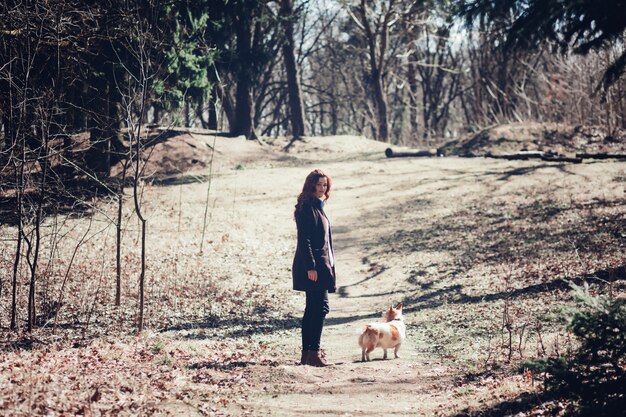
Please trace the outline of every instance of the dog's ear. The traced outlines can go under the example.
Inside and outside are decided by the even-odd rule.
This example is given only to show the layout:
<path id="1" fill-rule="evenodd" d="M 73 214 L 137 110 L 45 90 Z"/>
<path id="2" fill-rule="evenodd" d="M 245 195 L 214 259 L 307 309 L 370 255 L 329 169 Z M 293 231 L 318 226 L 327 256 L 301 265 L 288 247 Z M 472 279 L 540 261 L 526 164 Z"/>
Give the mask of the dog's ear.
<path id="1" fill-rule="evenodd" d="M 401 310 L 403 307 L 402 303 L 399 303 L 396 307 L 397 310 Z"/>

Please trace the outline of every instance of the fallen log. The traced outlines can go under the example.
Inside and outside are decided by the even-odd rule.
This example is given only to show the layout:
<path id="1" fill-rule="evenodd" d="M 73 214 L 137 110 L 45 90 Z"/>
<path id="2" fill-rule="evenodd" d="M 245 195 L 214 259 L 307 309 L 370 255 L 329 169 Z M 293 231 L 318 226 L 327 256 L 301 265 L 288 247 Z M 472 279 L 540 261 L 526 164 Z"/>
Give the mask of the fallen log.
<path id="1" fill-rule="evenodd" d="M 519 160 L 540 159 L 544 161 L 553 162 L 558 162 L 581 163 L 582 159 L 578 157 L 570 157 L 550 151 L 546 152 L 532 150 L 534 151 L 522 151 L 512 154 L 495 155 L 490 153 L 488 153 L 484 156 L 492 158 L 511 160 Z"/>
<path id="2" fill-rule="evenodd" d="M 621 154 L 601 153 L 577 153 L 576 156 L 577 158 L 590 159 L 615 159 L 626 160 L 626 154 Z"/>
<path id="3" fill-rule="evenodd" d="M 521 151 L 516 153 L 510 154 L 496 155 L 489 152 L 484 156 L 491 158 L 513 160 L 526 160 L 534 158 L 542 158 L 547 154 L 542 151 Z"/>
<path id="4" fill-rule="evenodd" d="M 434 157 L 445 156 L 445 151 L 440 149 L 420 150 L 396 151 L 390 148 L 385 149 L 385 154 L 388 158 L 397 157 Z"/>
<path id="5" fill-rule="evenodd" d="M 561 162 L 578 163 L 582 163 L 582 158 L 575 157 L 569 157 L 561 155 L 556 155 L 548 154 L 541 157 L 542 161 L 555 162 Z"/>

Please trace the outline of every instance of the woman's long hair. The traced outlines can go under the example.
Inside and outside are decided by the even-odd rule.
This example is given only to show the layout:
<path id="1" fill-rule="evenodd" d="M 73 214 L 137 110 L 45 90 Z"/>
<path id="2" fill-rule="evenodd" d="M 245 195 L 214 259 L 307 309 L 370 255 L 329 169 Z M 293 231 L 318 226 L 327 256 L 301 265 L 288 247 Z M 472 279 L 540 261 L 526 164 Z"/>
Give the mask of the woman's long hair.
<path id="1" fill-rule="evenodd" d="M 297 198 L 297 203 L 295 206 L 294 216 L 301 210 L 304 202 L 313 198 L 317 198 L 315 196 L 316 186 L 320 178 L 326 177 L 327 181 L 327 189 L 324 196 L 324 201 L 327 201 L 330 197 L 331 192 L 332 184 L 331 178 L 320 169 L 316 169 L 307 175 L 302 191 Z"/>

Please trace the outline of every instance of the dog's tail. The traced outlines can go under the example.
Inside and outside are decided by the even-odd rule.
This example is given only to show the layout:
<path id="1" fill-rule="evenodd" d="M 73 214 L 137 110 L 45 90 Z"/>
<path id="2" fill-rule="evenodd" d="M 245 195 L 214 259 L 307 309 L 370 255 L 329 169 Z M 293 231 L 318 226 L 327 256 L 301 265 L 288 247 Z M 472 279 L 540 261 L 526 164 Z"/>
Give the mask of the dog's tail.
<path id="1" fill-rule="evenodd" d="M 366 324 L 368 325 L 363 326 L 362 330 L 359 336 L 359 344 L 362 348 L 366 348 L 368 346 L 375 346 L 379 336 L 379 330 L 375 328 L 370 324 Z"/>
<path id="2" fill-rule="evenodd" d="M 365 324 L 360 328 L 358 330 L 358 334 L 361 336 L 368 335 L 366 336 L 373 335 L 379 335 L 377 334 L 381 332 L 377 329 L 370 323 L 371 324 Z"/>
<path id="3" fill-rule="evenodd" d="M 370 324 L 367 324 L 363 330 L 363 333 L 366 334 L 373 335 L 377 335 L 379 334 L 379 330 L 375 328 Z"/>
<path id="4" fill-rule="evenodd" d="M 369 346 L 368 351 L 371 351 L 376 346 L 381 335 L 379 329 L 378 329 L 371 325 L 366 325 L 360 338 L 360 345 L 365 348 Z"/>

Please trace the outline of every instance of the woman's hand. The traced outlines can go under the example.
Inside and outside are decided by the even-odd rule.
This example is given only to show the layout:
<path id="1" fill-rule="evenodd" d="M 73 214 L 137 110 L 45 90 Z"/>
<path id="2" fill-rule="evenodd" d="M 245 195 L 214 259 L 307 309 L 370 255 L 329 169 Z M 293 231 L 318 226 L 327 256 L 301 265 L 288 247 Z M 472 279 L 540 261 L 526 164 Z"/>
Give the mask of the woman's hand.
<path id="1" fill-rule="evenodd" d="M 316 282 L 318 278 L 317 271 L 315 270 L 308 270 L 308 279 L 314 282 Z"/>

